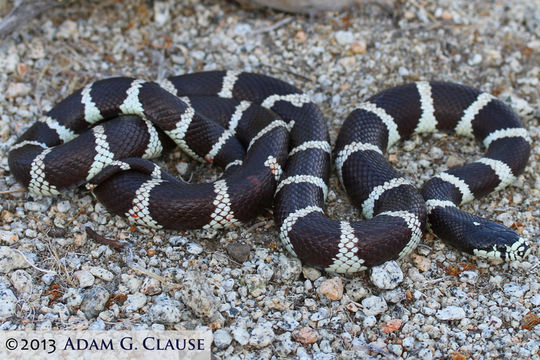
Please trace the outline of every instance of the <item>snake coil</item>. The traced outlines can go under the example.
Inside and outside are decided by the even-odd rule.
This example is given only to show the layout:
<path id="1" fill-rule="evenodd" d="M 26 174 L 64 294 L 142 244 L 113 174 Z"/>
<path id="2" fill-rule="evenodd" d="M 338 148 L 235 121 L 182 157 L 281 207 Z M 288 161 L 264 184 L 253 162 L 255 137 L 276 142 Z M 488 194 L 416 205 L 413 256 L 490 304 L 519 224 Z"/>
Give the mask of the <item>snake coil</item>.
<path id="1" fill-rule="evenodd" d="M 519 119 L 509 108 L 489 94 L 459 84 L 422 81 L 385 90 L 364 102 L 345 119 L 334 149 L 337 173 L 353 203 L 368 220 L 359 222 L 335 221 L 326 217 L 323 210 L 331 167 L 331 149 L 326 124 L 320 111 L 307 95 L 291 85 L 264 75 L 232 71 L 214 71 L 172 77 L 159 84 L 125 77 L 106 79 L 87 85 L 62 101 L 25 132 L 9 152 L 9 166 L 16 179 L 35 194 L 54 195 L 65 189 L 85 184 L 109 210 L 143 225 L 155 228 L 182 229 L 225 227 L 248 221 L 274 202 L 274 216 L 284 247 L 304 262 L 333 272 L 356 272 L 408 254 L 419 242 L 427 220 L 435 234 L 461 250 L 478 256 L 511 261 L 525 257 L 531 249 L 526 240 L 502 225 L 459 210 L 457 206 L 508 185 L 523 171 L 530 153 L 530 139 Z M 440 173 L 427 182 L 420 191 L 396 172 L 383 156 L 384 151 L 399 140 L 415 133 L 436 131 L 453 132 L 480 140 L 487 149 L 484 156 L 471 163 Z M 150 161 L 176 145 L 196 160 L 209 162 L 224 169 L 222 178 L 210 184 L 190 184 L 173 177 Z"/>

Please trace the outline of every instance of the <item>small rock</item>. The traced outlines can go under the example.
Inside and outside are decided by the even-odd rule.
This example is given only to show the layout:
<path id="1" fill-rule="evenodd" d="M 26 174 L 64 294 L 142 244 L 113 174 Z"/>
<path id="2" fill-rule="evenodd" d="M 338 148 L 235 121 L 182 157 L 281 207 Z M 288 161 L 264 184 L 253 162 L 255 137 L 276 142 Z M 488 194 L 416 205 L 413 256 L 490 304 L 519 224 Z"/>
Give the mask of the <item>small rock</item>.
<path id="1" fill-rule="evenodd" d="M 312 344 L 318 341 L 318 333 L 313 329 L 309 327 L 305 327 L 294 331 L 293 330 L 292 337 L 294 340 L 303 344 Z"/>
<path id="2" fill-rule="evenodd" d="M 415 342 L 415 338 L 413 337 L 407 337 L 403 339 L 402 343 L 403 347 L 410 349 L 413 348 Z"/>
<path id="3" fill-rule="evenodd" d="M 388 334 L 389 333 L 399 330 L 402 324 L 402 320 L 398 319 L 393 319 L 381 324 L 381 327 L 383 331 L 383 332 Z"/>
<path id="4" fill-rule="evenodd" d="M 329 279 L 321 283 L 319 289 L 320 293 L 330 300 L 340 300 L 343 296 L 343 285 L 340 277 L 334 277 L 336 278 Z"/>
<path id="5" fill-rule="evenodd" d="M 161 287 L 161 283 L 156 279 L 151 277 L 147 277 L 144 281 L 141 287 L 141 292 L 146 295 L 150 296 L 160 294 L 162 291 Z"/>
<path id="6" fill-rule="evenodd" d="M 68 212 L 71 207 L 71 206 L 70 202 L 66 200 L 67 201 L 62 201 L 57 204 L 57 208 L 60 212 L 64 213 Z"/>
<path id="7" fill-rule="evenodd" d="M 194 314 L 200 317 L 205 317 L 209 318 L 213 316 L 218 309 L 220 303 L 218 298 L 214 294 L 206 278 L 202 277 L 202 275 L 192 271 L 185 272 L 185 275 L 183 281 L 183 287 L 179 290 L 181 298 L 184 304 L 192 310 Z"/>
<path id="8" fill-rule="evenodd" d="M 352 281 L 348 283 L 345 287 L 347 295 L 354 301 L 358 302 L 359 301 L 364 298 L 369 294 L 369 290 L 364 286 L 362 282 L 356 279 L 353 279 Z"/>
<path id="9" fill-rule="evenodd" d="M 159 296 L 154 305 L 151 306 L 148 311 L 148 315 L 153 322 L 164 324 L 173 324 L 177 323 L 181 321 L 181 310 L 183 307 L 179 301 L 171 299 L 165 294 Z"/>
<path id="10" fill-rule="evenodd" d="M 188 243 L 189 240 L 186 237 L 178 235 L 177 236 L 173 236 L 169 238 L 169 243 L 174 246 L 182 246 Z"/>
<path id="11" fill-rule="evenodd" d="M 371 296 L 362 300 L 363 311 L 366 316 L 374 315 L 372 316 L 374 316 L 379 314 L 387 310 L 388 307 L 386 302 L 383 298 L 376 296 Z"/>
<path id="12" fill-rule="evenodd" d="M 446 10 L 443 10 L 440 16 L 443 20 L 448 21 L 452 20 L 452 13 L 450 11 Z"/>
<path id="13" fill-rule="evenodd" d="M 66 39 L 71 38 L 76 35 L 78 31 L 76 22 L 69 20 L 65 20 L 60 26 L 57 33 L 57 37 L 60 38 Z"/>
<path id="14" fill-rule="evenodd" d="M 301 261 L 297 258 L 288 257 L 284 255 L 280 255 L 279 259 L 278 272 L 279 277 L 281 278 L 283 282 L 288 283 L 297 280 L 299 276 L 302 271 Z"/>
<path id="15" fill-rule="evenodd" d="M 161 27 L 170 21 L 170 5 L 168 2 L 162 1 L 157 1 L 155 2 L 154 3 L 154 19 L 157 25 Z"/>
<path id="16" fill-rule="evenodd" d="M 16 250 L 6 246 L 0 246 L 0 273 L 7 273 L 15 269 L 22 268 L 27 268 L 31 266 L 25 259 L 22 254 L 17 251 Z M 28 258 L 31 257 L 26 254 L 24 255 Z"/>
<path id="17" fill-rule="evenodd" d="M 376 325 L 377 321 L 376 317 L 374 315 L 370 315 L 365 317 L 362 324 L 363 324 L 364 328 L 370 328 Z"/>
<path id="18" fill-rule="evenodd" d="M 18 235 L 13 233 L 9 231 L 4 230 L 0 230 L 0 241 L 5 244 L 8 245 L 12 245 L 16 243 L 19 239 Z"/>
<path id="19" fill-rule="evenodd" d="M 191 254 L 196 255 L 198 255 L 202 253 L 203 252 L 203 248 L 201 245 L 194 243 L 188 243 L 186 246 L 186 251 Z"/>
<path id="20" fill-rule="evenodd" d="M 114 279 L 114 274 L 111 272 L 101 267 L 91 267 L 90 270 L 91 274 L 98 278 L 99 278 L 105 281 L 110 281 Z"/>
<path id="21" fill-rule="evenodd" d="M 0 70 L 4 73 L 11 73 L 15 71 L 20 61 L 18 54 L 17 55 L 17 50 L 14 45 L 7 47 L 7 45 L 1 47 L 0 50 L 2 52 L 3 56 L 0 57 Z"/>
<path id="22" fill-rule="evenodd" d="M 303 266 L 302 268 L 302 272 L 305 278 L 309 279 L 310 281 L 314 281 L 318 279 L 321 275 L 321 271 L 315 268 L 307 266 Z"/>
<path id="23" fill-rule="evenodd" d="M 339 43 L 337 44 L 344 45 L 350 44 L 353 42 L 354 38 L 353 34 L 351 32 L 347 31 L 337 31 L 334 36 L 336 41 Z"/>
<path id="24" fill-rule="evenodd" d="M 524 294 L 528 291 L 530 287 L 528 284 L 520 285 L 514 282 L 510 282 L 503 285 L 503 290 L 505 294 L 519 298 L 523 297 Z"/>
<path id="25" fill-rule="evenodd" d="M 405 293 L 400 289 L 396 289 L 390 290 L 383 292 L 383 296 L 386 301 L 390 303 L 398 303 L 406 299 Z"/>
<path id="26" fill-rule="evenodd" d="M 453 155 L 449 155 L 445 165 L 448 169 L 463 165 L 463 160 L 456 156 L 452 154 Z"/>
<path id="27" fill-rule="evenodd" d="M 471 284 L 475 284 L 479 276 L 477 271 L 463 271 L 459 276 L 461 281 Z"/>
<path id="28" fill-rule="evenodd" d="M 147 296 L 142 293 L 138 292 L 137 293 L 128 295 L 125 304 L 125 308 L 126 312 L 134 312 L 140 309 L 146 304 L 147 300 Z"/>
<path id="29" fill-rule="evenodd" d="M 248 276 L 247 274 L 245 281 L 246 281 L 246 285 L 250 294 L 255 297 L 257 297 L 265 293 L 266 291 L 266 281 L 258 274 L 249 274 Z"/>
<path id="30" fill-rule="evenodd" d="M 32 88 L 28 85 L 24 83 L 16 82 L 18 83 L 10 82 L 8 85 L 7 89 L 5 94 L 7 98 L 13 98 L 21 96 L 24 96 L 29 94 Z"/>
<path id="31" fill-rule="evenodd" d="M 82 302 L 80 308 L 88 319 L 94 318 L 99 315 L 100 312 L 104 310 L 106 304 L 109 298 L 110 293 L 106 289 L 102 287 L 96 287 L 86 291 L 83 296 Z"/>
<path id="32" fill-rule="evenodd" d="M 393 289 L 399 285 L 403 280 L 403 273 L 399 265 L 396 261 L 388 261 L 383 264 L 372 268 L 371 270 L 370 279 L 374 285 L 381 289 Z"/>
<path id="33" fill-rule="evenodd" d="M 249 332 L 244 328 L 242 327 L 238 327 L 233 329 L 233 334 L 234 340 L 238 342 L 239 344 L 243 346 L 248 344 L 250 336 Z"/>
<path id="34" fill-rule="evenodd" d="M 95 280 L 95 278 L 90 271 L 83 269 L 84 270 L 80 270 L 76 271 L 73 275 L 77 279 L 79 283 L 79 287 L 82 288 L 90 287 L 94 284 Z"/>
<path id="35" fill-rule="evenodd" d="M 234 242 L 228 244 L 226 249 L 229 256 L 235 261 L 241 263 L 243 263 L 249 259 L 250 253 L 250 248 L 247 244 L 243 243 L 238 243 Z"/>
<path id="36" fill-rule="evenodd" d="M 431 260 L 427 257 L 415 254 L 411 254 L 410 256 L 416 268 L 423 272 L 428 271 L 431 265 Z"/>
<path id="37" fill-rule="evenodd" d="M 253 330 L 250 337 L 249 342 L 250 345 L 256 348 L 263 348 L 271 344 L 275 338 L 275 334 L 272 328 L 271 324 L 267 323 L 265 324 L 256 326 Z"/>
<path id="38" fill-rule="evenodd" d="M 367 50 L 367 46 L 365 42 L 363 41 L 355 40 L 357 41 L 353 41 L 351 45 L 351 50 L 353 53 L 354 54 L 365 54 Z"/>
<path id="39" fill-rule="evenodd" d="M 11 316 L 15 315 L 16 310 L 17 298 L 14 294 L 4 283 L 0 283 L 0 320 L 5 320 Z"/>
<path id="40" fill-rule="evenodd" d="M 92 330 L 101 331 L 106 329 L 106 325 L 104 321 L 102 319 L 98 319 L 89 325 L 88 330 Z"/>
<path id="41" fill-rule="evenodd" d="M 465 318 L 466 315 L 464 310 L 461 308 L 457 306 L 449 306 L 447 307 L 437 311 L 435 316 L 440 320 L 446 321 L 453 320 L 459 320 Z"/>
<path id="42" fill-rule="evenodd" d="M 23 294 L 27 295 L 32 292 L 33 284 L 32 276 L 28 272 L 19 269 L 14 271 L 11 275 L 10 280 L 13 286 L 19 294 Z"/>
<path id="43" fill-rule="evenodd" d="M 232 337 L 229 331 L 228 331 L 224 329 L 217 329 L 213 334 L 213 342 L 216 346 L 218 348 L 223 349 L 228 347 L 232 341 Z"/>
<path id="44" fill-rule="evenodd" d="M 403 351 L 403 347 L 401 345 L 397 344 L 390 344 L 387 346 L 389 351 L 398 356 L 400 356 L 401 355 Z"/>

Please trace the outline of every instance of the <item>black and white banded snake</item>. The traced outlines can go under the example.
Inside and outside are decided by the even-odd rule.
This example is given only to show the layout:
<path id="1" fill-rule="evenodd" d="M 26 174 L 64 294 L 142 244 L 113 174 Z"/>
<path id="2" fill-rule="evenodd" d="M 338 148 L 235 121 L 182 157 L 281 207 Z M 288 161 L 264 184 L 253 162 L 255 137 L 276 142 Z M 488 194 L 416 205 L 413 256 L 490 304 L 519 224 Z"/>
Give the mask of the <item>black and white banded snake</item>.
<path id="1" fill-rule="evenodd" d="M 334 152 L 337 173 L 352 202 L 368 220 L 356 222 L 330 220 L 323 211 L 331 167 L 331 150 L 326 122 L 317 106 L 298 89 L 282 81 L 263 75 L 232 71 L 214 71 L 172 77 L 158 84 L 124 77 L 101 80 L 86 86 L 66 98 L 27 130 L 9 151 L 9 166 L 14 177 L 33 193 L 50 195 L 71 187 L 85 184 L 110 211 L 128 217 L 137 223 L 156 228 L 183 229 L 223 227 L 248 221 L 274 202 L 274 218 L 284 246 L 305 263 L 341 273 L 356 272 L 408 254 L 419 242 L 427 221 L 435 234 L 459 249 L 481 257 L 511 261 L 525 257 L 531 246 L 515 232 L 497 223 L 459 210 L 456 206 L 509 185 L 524 169 L 530 153 L 530 139 L 519 119 L 507 106 L 489 94 L 453 83 L 422 81 L 385 90 L 364 102 L 347 117 L 336 141 Z M 469 164 L 440 173 L 427 182 L 420 192 L 385 160 L 383 153 L 390 146 L 413 132 L 453 132 L 481 140 L 487 149 L 483 157 Z M 197 160 L 210 162 L 224 169 L 223 176 L 212 184 L 189 184 L 173 177 L 148 160 L 159 156 L 175 145 Z"/>

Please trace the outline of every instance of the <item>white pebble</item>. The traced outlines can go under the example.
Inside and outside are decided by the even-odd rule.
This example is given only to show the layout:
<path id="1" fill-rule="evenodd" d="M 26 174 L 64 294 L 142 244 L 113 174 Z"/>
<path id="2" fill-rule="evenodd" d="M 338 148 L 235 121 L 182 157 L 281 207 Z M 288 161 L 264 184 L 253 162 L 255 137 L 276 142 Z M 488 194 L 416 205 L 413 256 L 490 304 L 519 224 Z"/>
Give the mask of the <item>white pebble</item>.
<path id="1" fill-rule="evenodd" d="M 95 278 L 90 271 L 84 269 L 80 270 L 79 270 L 74 273 L 74 277 L 78 280 L 80 288 L 84 288 L 92 286 L 94 284 Z"/>
<path id="2" fill-rule="evenodd" d="M 198 255 L 202 253 L 203 252 L 203 248 L 201 245 L 194 243 L 188 243 L 186 246 L 186 251 L 194 255 Z"/>
<path id="3" fill-rule="evenodd" d="M 396 261 L 388 261 L 383 264 L 372 268 L 371 270 L 370 279 L 374 285 L 381 289 L 393 289 L 399 285 L 403 280 L 403 273 L 399 265 Z"/>
<path id="4" fill-rule="evenodd" d="M 345 45 L 350 44 L 353 42 L 354 38 L 353 34 L 351 32 L 347 31 L 337 31 L 335 34 L 335 38 L 337 42 L 341 45 Z"/>
<path id="5" fill-rule="evenodd" d="M 383 298 L 376 296 L 371 296 L 362 300 L 363 312 L 366 316 L 375 315 L 381 314 L 382 313 L 387 310 L 388 307 L 386 302 Z"/>
<path id="6" fill-rule="evenodd" d="M 449 306 L 447 307 L 437 311 L 436 313 L 436 317 L 440 320 L 446 321 L 451 320 L 459 320 L 465 318 L 466 315 L 464 310 L 462 308 L 455 306 Z"/>

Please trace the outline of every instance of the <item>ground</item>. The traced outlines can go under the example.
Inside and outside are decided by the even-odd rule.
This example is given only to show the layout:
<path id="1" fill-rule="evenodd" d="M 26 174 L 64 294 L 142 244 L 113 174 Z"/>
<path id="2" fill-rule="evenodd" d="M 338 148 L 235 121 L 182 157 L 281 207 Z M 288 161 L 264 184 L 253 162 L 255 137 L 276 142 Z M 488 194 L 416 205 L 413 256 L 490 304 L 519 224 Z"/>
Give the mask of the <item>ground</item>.
<path id="1" fill-rule="evenodd" d="M 243 10 L 234 3 L 222 1 L 129 1 L 107 0 L 97 2 L 78 1 L 66 8 L 58 7 L 28 23 L 0 44 L 0 88 L 5 97 L 0 103 L 0 192 L 1 230 L 0 285 L 2 329 L 120 329 L 131 328 L 176 329 L 212 329 L 215 339 L 215 358 L 252 359 L 284 357 L 310 359 L 405 358 L 531 359 L 540 357 L 540 326 L 533 327 L 540 312 L 540 270 L 538 257 L 540 182 L 540 97 L 540 2 L 536 0 L 505 0 L 478 2 L 464 0 L 404 1 L 393 15 L 375 5 L 362 5 L 347 11 L 307 16 L 264 10 Z M 525 260 L 497 265 L 463 254 L 427 233 L 412 255 L 377 271 L 342 277 L 303 266 L 283 250 L 269 211 L 242 227 L 217 232 L 191 231 L 184 233 L 144 229 L 108 212 L 84 189 L 67 192 L 57 197 L 38 197 L 12 190 L 20 189 L 7 166 L 7 151 L 21 133 L 40 115 L 74 90 L 100 78 L 124 75 L 154 80 L 181 73 L 218 69 L 254 71 L 278 77 L 306 91 L 323 110 L 334 142 L 342 121 L 362 100 L 386 88 L 406 82 L 433 79 L 459 82 L 485 90 L 516 107 L 532 137 L 532 154 L 525 172 L 508 188 L 462 207 L 510 226 L 533 241 L 533 252 Z M 481 157 L 482 148 L 471 140 L 442 135 L 416 136 L 391 149 L 389 159 L 407 178 L 419 185 L 441 170 Z M 214 180 L 220 172 L 201 165 L 176 151 L 158 162 L 173 174 L 197 181 Z M 333 176 L 326 210 L 333 218 L 352 219 L 359 217 Z M 87 236 L 85 226 L 102 236 L 129 243 L 120 253 Z M 247 261 L 235 260 L 243 248 L 232 249 L 239 243 L 251 248 Z M 380 272 L 393 275 L 388 284 L 380 284 Z"/>

